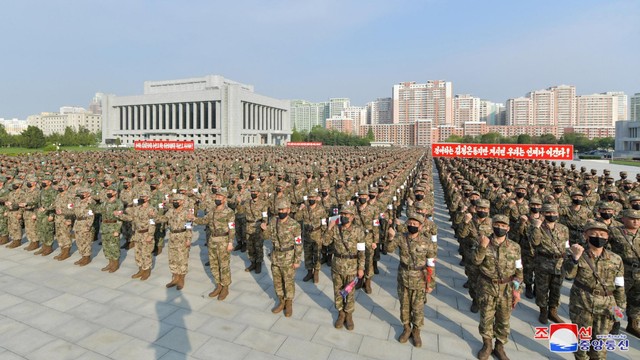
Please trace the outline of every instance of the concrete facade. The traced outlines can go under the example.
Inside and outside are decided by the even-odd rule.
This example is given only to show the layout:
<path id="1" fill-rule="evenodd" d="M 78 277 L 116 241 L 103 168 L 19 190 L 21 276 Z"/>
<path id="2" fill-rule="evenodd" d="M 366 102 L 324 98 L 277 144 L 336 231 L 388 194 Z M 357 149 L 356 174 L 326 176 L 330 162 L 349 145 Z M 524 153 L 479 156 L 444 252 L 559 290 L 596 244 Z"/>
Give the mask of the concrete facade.
<path id="1" fill-rule="evenodd" d="M 164 81 L 148 81 L 144 83 L 144 95 L 124 96 L 109 95 L 102 98 L 103 115 L 102 144 L 111 143 L 118 137 L 123 145 L 133 145 L 134 140 L 193 140 L 196 147 L 227 146 L 284 145 L 291 137 L 290 106 L 289 101 L 275 99 L 255 93 L 253 87 L 226 79 L 215 74 L 203 77 Z"/>

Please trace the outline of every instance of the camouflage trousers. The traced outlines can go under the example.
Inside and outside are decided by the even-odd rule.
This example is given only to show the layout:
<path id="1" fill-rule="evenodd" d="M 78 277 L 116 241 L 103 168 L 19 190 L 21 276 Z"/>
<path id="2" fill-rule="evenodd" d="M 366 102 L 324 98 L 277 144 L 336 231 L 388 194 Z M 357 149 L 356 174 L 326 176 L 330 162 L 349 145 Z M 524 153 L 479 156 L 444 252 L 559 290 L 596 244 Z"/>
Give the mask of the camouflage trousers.
<path id="1" fill-rule="evenodd" d="M 5 206 L 0 206 L 0 236 L 6 236 L 9 234 L 8 229 L 8 222 L 7 220 L 8 212 Z"/>
<path id="2" fill-rule="evenodd" d="M 103 249 L 103 253 L 106 259 L 111 260 L 119 260 L 120 256 L 120 224 L 104 224 L 103 222 L 101 229 L 101 238 Z M 114 235 L 114 233 L 118 233 L 118 236 Z"/>
<path id="3" fill-rule="evenodd" d="M 478 299 L 477 288 L 477 284 L 480 274 L 477 266 L 473 265 L 469 260 L 465 266 L 465 273 L 468 278 L 468 288 L 469 294 L 473 301 L 477 301 Z"/>
<path id="4" fill-rule="evenodd" d="M 524 283 L 527 285 L 533 285 L 534 283 L 534 257 L 532 256 L 527 256 L 523 255 L 522 258 Z"/>
<path id="5" fill-rule="evenodd" d="M 573 305 L 569 304 L 569 310 L 571 323 L 577 324 L 578 328 L 592 326 L 592 339 L 595 340 L 597 335 L 605 335 L 609 333 L 613 326 L 613 320 L 609 314 L 593 314 L 592 311 Z M 606 359 L 606 347 L 599 351 L 596 351 L 592 348 L 589 352 L 578 349 L 578 350 L 574 355 L 575 359 L 581 360 L 594 359 Z"/>
<path id="6" fill-rule="evenodd" d="M 320 259 L 321 255 L 322 244 L 322 240 L 320 236 L 309 235 L 308 233 L 305 233 L 305 238 L 303 243 L 304 255 L 305 268 L 308 270 L 314 270 L 319 271 L 321 267 Z"/>
<path id="7" fill-rule="evenodd" d="M 631 272 L 627 272 L 629 273 L 625 273 L 625 292 L 627 301 L 627 305 L 626 312 L 628 316 L 629 322 L 633 319 L 640 320 L 640 280 L 634 280 Z"/>
<path id="8" fill-rule="evenodd" d="M 37 220 L 36 213 L 33 211 L 24 211 L 23 216 L 25 231 L 28 242 L 34 242 L 39 241 L 37 231 L 36 232 Z"/>
<path id="9" fill-rule="evenodd" d="M 420 289 L 411 289 L 405 286 L 399 281 L 397 289 L 400 306 L 400 319 L 403 325 L 413 324 L 414 327 L 421 328 L 424 324 L 424 308 L 426 300 L 426 292 L 424 288 Z"/>
<path id="10" fill-rule="evenodd" d="M 37 221 L 37 225 L 36 230 L 38 237 L 42 245 L 51 246 L 54 240 L 54 224 L 53 220 L 49 222 L 49 216 L 43 213 L 39 213 Z"/>
<path id="11" fill-rule="evenodd" d="M 154 235 L 154 240 L 156 247 L 164 247 L 165 238 L 166 234 L 166 225 L 164 224 L 156 224 Z"/>
<path id="12" fill-rule="evenodd" d="M 373 234 L 370 232 L 365 235 L 365 274 L 365 279 L 372 279 L 374 276 L 373 261 L 374 253 L 374 249 L 372 248 L 373 240 Z M 378 229 L 373 229 L 376 231 Z"/>
<path id="13" fill-rule="evenodd" d="M 148 233 L 137 233 L 137 232 L 133 234 L 132 241 L 134 242 L 135 252 L 135 260 L 137 265 L 143 270 L 147 270 L 151 269 L 152 265 L 152 256 L 154 245 L 152 236 Z M 104 245 L 104 239 L 103 242 Z"/>
<path id="14" fill-rule="evenodd" d="M 125 241 L 131 241 L 133 235 L 133 231 L 131 222 L 126 221 L 122 223 L 122 227 L 121 232 L 125 239 Z"/>
<path id="15" fill-rule="evenodd" d="M 19 211 L 9 211 L 7 216 L 8 224 L 8 230 L 11 240 L 17 240 L 22 241 L 22 213 Z"/>
<path id="16" fill-rule="evenodd" d="M 235 219 L 236 230 L 236 234 L 237 242 L 240 243 L 245 242 L 246 236 L 246 229 L 247 225 L 246 218 L 245 216 L 240 217 L 236 216 Z"/>
<path id="17" fill-rule="evenodd" d="M 479 296 L 478 300 L 480 312 L 479 332 L 482 338 L 491 339 L 495 338 L 503 344 L 507 343 L 510 331 L 510 317 L 512 309 L 512 295 L 508 285 L 499 285 L 501 291 L 497 292 L 502 296 L 495 296 L 479 291 Z"/>
<path id="18" fill-rule="evenodd" d="M 344 311 L 347 313 L 352 313 L 355 309 L 355 290 L 351 291 L 347 296 L 345 301 L 340 293 L 341 290 L 352 281 L 353 281 L 357 274 L 354 274 L 345 275 L 336 271 L 332 268 L 332 279 L 333 283 L 334 295 L 335 306 L 338 311 Z"/>
<path id="19" fill-rule="evenodd" d="M 91 256 L 92 252 L 93 232 L 93 228 L 89 226 L 89 229 L 84 229 L 76 231 L 74 233 L 75 240 L 78 251 L 79 254 L 84 257 L 87 256 Z"/>
<path id="20" fill-rule="evenodd" d="M 545 271 L 538 270 L 535 277 L 536 301 L 536 305 L 539 307 L 558 307 L 560 304 L 560 290 L 561 290 L 564 277 L 563 275 L 555 275 Z"/>
<path id="21" fill-rule="evenodd" d="M 188 264 L 190 249 L 190 247 L 185 244 L 192 239 L 192 231 L 188 230 L 182 233 L 171 233 L 169 239 L 169 248 L 168 255 L 169 267 L 172 274 L 185 275 L 188 273 Z"/>
<path id="22" fill-rule="evenodd" d="M 210 265 L 210 269 L 217 285 L 224 286 L 229 286 L 231 283 L 230 258 L 230 254 L 227 248 L 228 243 L 227 241 L 227 237 L 222 237 L 222 241 L 218 241 L 210 240 L 208 243 L 208 254 Z"/>
<path id="23" fill-rule="evenodd" d="M 72 221 L 67 219 L 62 215 L 55 215 L 55 236 L 57 241 L 60 248 L 71 247 L 72 243 L 71 231 L 72 227 L 71 223 L 66 223 Z"/>
<path id="24" fill-rule="evenodd" d="M 295 275 L 295 270 L 292 262 L 272 262 L 271 268 L 272 272 L 275 293 L 279 298 L 283 298 L 286 300 L 293 300 L 295 295 L 295 283 L 294 279 Z"/>
<path id="25" fill-rule="evenodd" d="M 246 245 L 247 243 L 247 250 L 248 256 L 250 261 L 262 263 L 264 258 L 264 254 L 263 245 L 264 240 L 261 232 L 256 231 L 254 232 L 248 232 L 246 236 L 247 236 Z"/>

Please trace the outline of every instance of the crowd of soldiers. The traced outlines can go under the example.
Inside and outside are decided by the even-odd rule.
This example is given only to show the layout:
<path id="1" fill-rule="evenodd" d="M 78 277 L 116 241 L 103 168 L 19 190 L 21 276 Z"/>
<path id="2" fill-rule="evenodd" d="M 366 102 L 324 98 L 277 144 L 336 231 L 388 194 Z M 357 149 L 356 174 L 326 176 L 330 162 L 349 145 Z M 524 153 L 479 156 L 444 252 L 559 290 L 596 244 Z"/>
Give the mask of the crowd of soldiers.
<path id="1" fill-rule="evenodd" d="M 421 346 L 420 330 L 423 326 L 426 297 L 435 287 L 435 260 L 437 253 L 437 228 L 432 220 L 434 206 L 433 197 L 432 161 L 425 149 L 325 148 L 321 149 L 285 149 L 281 148 L 201 150 L 191 153 L 109 151 L 16 157 L 0 157 L 0 219 L 0 243 L 9 248 L 19 248 L 26 237 L 26 250 L 45 257 L 52 254 L 56 242 L 59 252 L 53 257 L 61 262 L 71 257 L 74 242 L 79 257 L 75 265 L 84 266 L 92 262 L 92 248 L 101 243 L 106 265 L 101 271 L 113 273 L 119 270 L 123 251 L 134 251 L 138 271 L 130 277 L 145 281 L 151 276 L 154 256 L 161 256 L 166 243 L 171 280 L 166 286 L 180 290 L 185 286 L 192 240 L 197 238 L 195 226 L 204 225 L 210 267 L 216 287 L 209 295 L 223 301 L 229 294 L 231 282 L 230 257 L 233 252 L 249 261 L 245 271 L 260 274 L 263 268 L 265 240 L 270 240 L 269 252 L 274 288 L 278 301 L 271 312 L 292 316 L 295 292 L 294 275 L 303 262 L 306 273 L 302 281 L 318 283 L 322 264 L 330 265 L 337 316 L 335 327 L 354 330 L 355 292 L 360 289 L 370 295 L 381 255 L 398 249 L 400 261 L 398 272 L 398 296 L 400 300 L 400 316 L 404 329 L 398 340 L 403 343 L 411 339 L 416 347 Z"/>
<path id="2" fill-rule="evenodd" d="M 640 211 L 640 173 L 633 182 L 623 170 L 617 181 L 607 169 L 599 177 L 596 170 L 547 161 L 523 161 L 488 159 L 437 159 L 436 163 L 455 234 L 468 280 L 464 285 L 472 299 L 471 312 L 480 312 L 479 330 L 484 344 L 478 355 L 478 359 L 488 359 L 492 354 L 501 359 L 508 359 L 503 347 L 508 340 L 510 314 L 520 300 L 522 291 L 540 307 L 538 321 L 543 324 L 564 322 L 558 313 L 561 288 L 565 279 L 572 281 L 569 303 L 570 321 L 580 327 L 591 327 L 594 340 L 599 336 L 619 333 L 621 316 L 625 310 L 628 318 L 627 333 L 640 338 Z M 606 358 L 606 349 L 580 349 L 574 354 L 577 359 Z"/>

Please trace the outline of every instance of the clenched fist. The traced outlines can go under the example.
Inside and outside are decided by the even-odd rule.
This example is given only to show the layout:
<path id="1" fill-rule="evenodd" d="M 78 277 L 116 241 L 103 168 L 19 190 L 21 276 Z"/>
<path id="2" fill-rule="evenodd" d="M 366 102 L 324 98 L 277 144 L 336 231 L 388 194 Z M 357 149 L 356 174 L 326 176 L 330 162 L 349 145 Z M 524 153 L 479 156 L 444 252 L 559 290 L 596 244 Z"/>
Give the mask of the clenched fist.
<path id="1" fill-rule="evenodd" d="M 584 251 L 584 249 L 581 245 L 577 244 L 573 244 L 570 248 L 572 254 L 575 261 L 576 260 L 577 261 L 581 256 Z"/>
<path id="2" fill-rule="evenodd" d="M 486 248 L 488 245 L 490 241 L 490 240 L 487 236 L 483 235 L 480 238 L 480 246 L 484 248 Z"/>
<path id="3" fill-rule="evenodd" d="M 465 223 L 469 223 L 472 219 L 472 214 L 470 213 L 466 213 L 464 217 L 464 221 Z"/>

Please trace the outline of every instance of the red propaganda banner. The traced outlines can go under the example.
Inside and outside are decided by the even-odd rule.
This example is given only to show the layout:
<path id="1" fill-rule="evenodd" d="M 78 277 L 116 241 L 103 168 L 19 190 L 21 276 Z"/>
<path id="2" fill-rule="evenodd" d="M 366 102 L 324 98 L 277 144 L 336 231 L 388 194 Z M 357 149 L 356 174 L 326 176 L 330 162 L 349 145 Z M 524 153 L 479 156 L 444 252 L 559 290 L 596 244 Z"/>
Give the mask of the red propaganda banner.
<path id="1" fill-rule="evenodd" d="M 193 140 L 189 141 L 169 141 L 147 140 L 139 140 L 134 142 L 134 150 L 149 151 L 157 150 L 160 151 L 194 151 L 195 148 Z"/>
<path id="2" fill-rule="evenodd" d="M 439 157 L 483 158 L 525 159 L 540 160 L 573 160 L 573 145 L 563 145 L 499 144 L 460 144 L 440 143 L 432 145 L 432 157 Z"/>
<path id="3" fill-rule="evenodd" d="M 316 147 L 322 146 L 322 143 L 320 142 L 288 142 L 286 145 L 286 146 L 297 147 L 314 146 L 318 146 Z"/>

